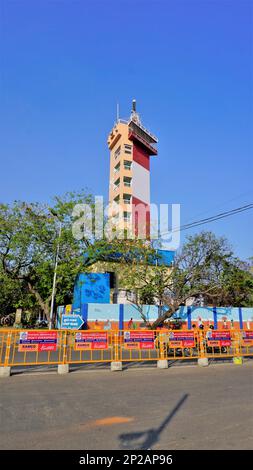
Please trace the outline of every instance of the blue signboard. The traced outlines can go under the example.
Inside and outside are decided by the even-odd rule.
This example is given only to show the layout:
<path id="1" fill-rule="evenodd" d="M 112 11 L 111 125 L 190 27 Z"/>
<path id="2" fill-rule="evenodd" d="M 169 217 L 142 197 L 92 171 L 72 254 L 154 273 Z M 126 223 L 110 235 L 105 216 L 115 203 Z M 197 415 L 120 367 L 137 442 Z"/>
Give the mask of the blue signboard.
<path id="1" fill-rule="evenodd" d="M 61 321 L 61 329 L 72 329 L 77 330 L 75 329 L 80 329 L 81 327 L 84 323 L 81 316 L 79 315 L 72 314 L 68 315 L 64 315 L 63 313 Z"/>

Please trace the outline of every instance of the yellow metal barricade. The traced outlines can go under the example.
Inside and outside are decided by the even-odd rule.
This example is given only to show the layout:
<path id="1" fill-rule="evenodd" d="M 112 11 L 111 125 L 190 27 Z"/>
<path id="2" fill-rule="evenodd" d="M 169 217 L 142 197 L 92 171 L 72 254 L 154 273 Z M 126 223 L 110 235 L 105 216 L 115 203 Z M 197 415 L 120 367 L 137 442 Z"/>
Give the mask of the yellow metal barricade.
<path id="1" fill-rule="evenodd" d="M 6 355 L 7 349 L 7 340 L 9 332 L 9 331 L 5 329 L 1 329 L 3 330 L 0 330 L 0 366 L 5 366 L 8 360 L 8 355 Z"/>
<path id="2" fill-rule="evenodd" d="M 118 330 L 117 353 L 118 361 L 125 362 L 156 361 L 160 359 L 161 352 L 159 347 L 158 332 L 155 330 L 132 329 L 130 330 Z"/>
<path id="3" fill-rule="evenodd" d="M 241 354 L 239 355 L 247 357 L 248 356 L 253 356 L 253 330 L 245 329 L 243 330 L 238 331 L 239 337 L 240 352 Z"/>
<path id="4" fill-rule="evenodd" d="M 156 361 L 161 359 L 174 360 L 185 360 L 203 358 L 219 358 L 246 357 L 253 356 L 253 330 L 196 330 L 169 330 L 165 329 L 155 330 L 78 330 L 74 331 L 68 330 L 29 330 L 1 329 L 0 334 L 0 366 L 18 366 L 49 365 L 83 363 L 107 363 L 115 361 L 130 362 Z"/>
<path id="5" fill-rule="evenodd" d="M 3 366 L 19 366 L 59 364 L 63 362 L 63 345 L 65 332 L 60 330 L 14 330 L 14 329 L 4 333 L 0 331 L 0 336 L 3 336 L 1 350 L 2 348 L 2 359 L 4 355 Z"/>
<path id="6" fill-rule="evenodd" d="M 114 358 L 117 354 L 117 349 L 118 345 L 117 340 L 117 332 L 109 330 L 77 330 L 73 331 L 68 331 L 67 352 L 66 356 L 67 358 L 67 363 L 92 363 L 111 362 L 115 360 Z"/>
<path id="7" fill-rule="evenodd" d="M 200 348 L 200 353 L 201 357 L 214 358 L 226 358 L 237 357 L 241 355 L 241 340 L 240 342 L 241 335 L 239 330 L 222 330 L 207 329 L 198 331 Z"/>
<path id="8" fill-rule="evenodd" d="M 200 353 L 199 348 L 199 341 L 197 333 L 193 330 L 160 330 L 159 334 L 159 338 L 161 355 L 161 359 L 176 360 L 184 360 L 194 359 L 198 358 Z"/>

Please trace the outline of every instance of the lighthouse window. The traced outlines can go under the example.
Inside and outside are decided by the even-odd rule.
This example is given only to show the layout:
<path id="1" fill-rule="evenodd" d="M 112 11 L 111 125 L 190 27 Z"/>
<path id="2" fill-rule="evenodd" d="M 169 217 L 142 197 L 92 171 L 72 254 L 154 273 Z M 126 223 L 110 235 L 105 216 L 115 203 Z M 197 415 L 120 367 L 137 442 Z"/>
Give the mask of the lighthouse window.
<path id="1" fill-rule="evenodd" d="M 119 146 L 115 152 L 114 154 L 114 158 L 117 159 L 118 158 L 120 154 L 121 146 Z"/>
<path id="2" fill-rule="evenodd" d="M 124 186 L 131 187 L 131 184 L 132 178 L 128 177 L 124 177 L 123 179 L 124 183 Z"/>
<path id="3" fill-rule="evenodd" d="M 130 204 L 131 202 L 131 195 L 129 194 L 125 194 L 124 192 L 123 196 L 123 200 L 124 204 Z"/>
<path id="4" fill-rule="evenodd" d="M 118 173 L 120 169 L 120 162 L 115 166 L 114 171 L 116 173 Z"/>
<path id="5" fill-rule="evenodd" d="M 118 187 L 119 189 L 120 182 L 120 178 L 119 178 L 115 181 L 114 185 L 114 189 L 115 191 Z"/>
<path id="6" fill-rule="evenodd" d="M 128 144 L 124 144 L 124 149 L 125 153 L 130 154 L 132 153 L 132 146 Z"/>
<path id="7" fill-rule="evenodd" d="M 124 169 L 128 170 L 132 170 L 131 169 L 132 162 L 127 160 L 124 160 Z"/>
<path id="8" fill-rule="evenodd" d="M 129 221 L 131 216 L 131 213 L 129 212 L 124 211 L 124 221 Z"/>

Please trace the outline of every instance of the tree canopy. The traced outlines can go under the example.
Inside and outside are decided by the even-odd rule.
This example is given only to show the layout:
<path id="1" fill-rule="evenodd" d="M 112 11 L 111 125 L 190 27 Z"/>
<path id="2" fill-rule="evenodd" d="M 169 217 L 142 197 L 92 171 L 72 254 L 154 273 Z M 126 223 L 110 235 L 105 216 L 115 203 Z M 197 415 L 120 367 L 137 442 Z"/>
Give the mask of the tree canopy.
<path id="1" fill-rule="evenodd" d="M 59 259 L 57 278 L 56 303 L 61 304 L 71 302 L 75 276 L 81 271 L 84 265 L 83 254 L 89 243 L 88 239 L 76 240 L 72 234 L 72 212 L 75 205 L 79 203 L 93 203 L 92 197 L 83 191 L 79 193 L 68 193 L 61 197 L 55 197 L 49 207 L 38 203 L 28 204 L 24 202 L 16 201 L 12 205 L 0 204 L 0 283 L 2 290 L 0 306 L 2 315 L 19 306 L 31 310 L 37 305 L 45 315 L 49 318 L 51 295 L 57 243 L 60 242 Z M 59 241 L 59 227 L 60 223 L 62 227 Z"/>
<path id="2" fill-rule="evenodd" d="M 211 232 L 203 232 L 194 236 L 189 236 L 180 251 L 176 254 L 172 268 L 162 265 L 150 268 L 148 261 L 149 255 L 141 259 L 135 269 L 129 270 L 127 281 L 128 289 L 136 292 L 137 303 L 155 303 L 161 306 L 160 314 L 153 327 L 157 326 L 175 313 L 181 305 L 197 304 L 223 306 L 253 306 L 253 275 L 249 264 L 236 258 L 227 240 L 222 237 L 217 237 Z M 145 245 L 141 249 L 145 251 Z"/>

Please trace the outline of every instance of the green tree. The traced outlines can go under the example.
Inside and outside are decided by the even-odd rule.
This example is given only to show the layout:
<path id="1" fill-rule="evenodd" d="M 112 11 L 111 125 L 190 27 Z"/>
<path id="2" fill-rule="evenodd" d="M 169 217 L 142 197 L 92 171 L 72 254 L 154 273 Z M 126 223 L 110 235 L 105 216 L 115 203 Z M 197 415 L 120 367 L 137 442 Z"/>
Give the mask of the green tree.
<path id="1" fill-rule="evenodd" d="M 224 287 L 219 296 L 218 292 L 216 299 L 216 306 L 225 306 L 229 305 L 233 306 L 252 307 L 253 305 L 253 274 L 250 263 L 243 262 L 235 257 L 232 262 L 224 265 L 223 278 L 224 276 Z"/>
<path id="2" fill-rule="evenodd" d="M 4 286 L 6 298 L 8 293 L 12 292 L 7 310 L 23 303 L 32 307 L 38 306 L 49 320 L 51 295 L 57 243 L 58 243 L 59 223 L 63 224 L 60 241 L 59 262 L 57 276 L 56 303 L 65 303 L 71 300 L 75 276 L 84 268 L 84 261 L 83 254 L 90 242 L 85 238 L 78 240 L 73 237 L 72 230 L 72 212 L 75 204 L 93 204 L 92 197 L 83 192 L 77 193 L 68 193 L 62 197 L 55 197 L 50 207 L 37 203 L 28 204 L 21 202 L 16 202 L 12 205 L 0 204 L 0 262 L 1 266 L 0 281 Z M 13 292 L 17 289 L 16 294 Z"/>
<path id="3" fill-rule="evenodd" d="M 253 277 L 249 267 L 236 258 L 227 240 L 216 236 L 210 232 L 203 232 L 194 236 L 189 236 L 186 242 L 175 258 L 172 269 L 165 266 L 150 267 L 149 258 L 153 248 L 149 248 L 148 256 L 143 255 L 136 269 L 128 270 L 127 285 L 129 290 L 133 289 L 137 294 L 137 304 L 154 299 L 156 304 L 165 307 L 160 313 L 159 317 L 152 326 L 156 327 L 174 314 L 180 307 L 188 302 L 197 303 L 201 298 L 205 305 L 240 306 L 247 306 L 252 305 L 253 283 Z M 146 248 L 145 244 L 140 249 L 143 254 Z"/>

